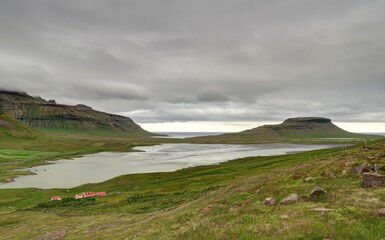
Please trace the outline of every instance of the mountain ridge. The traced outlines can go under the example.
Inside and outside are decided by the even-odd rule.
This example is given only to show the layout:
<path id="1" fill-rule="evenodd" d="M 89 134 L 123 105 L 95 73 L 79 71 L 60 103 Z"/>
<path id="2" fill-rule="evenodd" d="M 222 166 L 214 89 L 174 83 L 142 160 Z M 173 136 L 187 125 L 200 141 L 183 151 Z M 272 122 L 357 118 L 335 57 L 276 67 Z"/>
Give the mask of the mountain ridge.
<path id="1" fill-rule="evenodd" d="M 289 118 L 279 124 L 269 125 L 265 125 L 250 129 L 235 133 L 227 133 L 219 135 L 190 138 L 190 140 L 195 141 L 226 143 L 257 142 L 280 141 L 305 140 L 327 139 L 350 138 L 354 139 L 367 138 L 380 138 L 380 136 L 363 134 L 352 133 L 344 130 L 332 123 L 331 119 L 323 117 L 299 117 L 295 118 Z"/>
<path id="2" fill-rule="evenodd" d="M 95 110 L 88 106 L 81 104 L 74 106 L 61 104 L 57 104 L 54 100 L 45 100 L 40 97 L 33 97 L 24 92 L 6 91 L 1 89 L 0 94 L 0 110 L 1 110 L 11 117 L 16 119 L 30 127 L 41 129 L 54 129 L 92 131 L 118 132 L 127 134 L 149 136 L 153 134 L 144 130 L 130 118 L 114 114 L 107 113 Z"/>
<path id="3" fill-rule="evenodd" d="M 325 133 L 340 133 L 344 134 L 348 133 L 348 132 L 338 127 L 332 123 L 331 119 L 323 117 L 298 117 L 296 118 L 289 118 L 285 120 L 281 124 L 269 125 L 265 125 L 261 126 L 251 129 L 240 132 L 240 134 L 251 134 L 262 133 L 261 129 L 262 130 L 269 131 L 270 129 L 270 134 L 276 134 L 281 135 L 287 133 L 290 131 L 295 131 L 296 134 L 307 133 L 311 132 L 312 133 L 316 132 Z"/>

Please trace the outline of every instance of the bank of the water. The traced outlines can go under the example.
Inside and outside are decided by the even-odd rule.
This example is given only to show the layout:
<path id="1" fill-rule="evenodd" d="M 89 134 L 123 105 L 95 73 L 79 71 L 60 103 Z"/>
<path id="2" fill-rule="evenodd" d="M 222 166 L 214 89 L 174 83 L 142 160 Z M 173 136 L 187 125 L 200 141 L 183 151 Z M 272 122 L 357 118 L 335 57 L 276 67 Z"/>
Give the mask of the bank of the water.
<path id="1" fill-rule="evenodd" d="M 234 159 L 252 156 L 265 156 L 278 155 L 333 147 L 337 145 L 284 144 L 280 144 L 257 144 L 239 145 L 217 144 L 165 144 L 153 146 L 137 147 L 134 149 L 144 151 L 142 152 L 116 153 L 106 152 L 88 155 L 70 160 L 61 160 L 48 162 L 52 164 L 46 165 L 38 166 L 22 170 L 29 171 L 36 175 L 21 176 L 16 178 L 14 182 L 2 184 L 0 188 L 25 188 L 29 187 L 44 188 L 69 188 L 88 183 L 94 183 L 104 181 L 120 175 L 135 173 L 166 172 L 173 171 L 184 168 L 202 165 L 214 164 Z"/>

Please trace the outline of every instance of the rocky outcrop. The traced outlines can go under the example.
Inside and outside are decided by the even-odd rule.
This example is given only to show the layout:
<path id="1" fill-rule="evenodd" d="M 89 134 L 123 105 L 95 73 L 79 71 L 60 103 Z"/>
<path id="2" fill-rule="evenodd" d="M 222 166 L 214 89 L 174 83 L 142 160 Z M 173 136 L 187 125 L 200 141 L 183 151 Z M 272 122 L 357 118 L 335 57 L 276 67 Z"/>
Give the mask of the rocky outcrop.
<path id="1" fill-rule="evenodd" d="M 364 174 L 362 173 L 370 172 L 374 172 L 375 170 L 374 166 L 372 166 L 372 165 L 365 162 L 366 163 L 363 163 L 357 166 L 353 166 L 351 170 L 353 171 L 351 172 L 357 173 Z"/>
<path id="2" fill-rule="evenodd" d="M 263 202 L 264 205 L 266 205 L 270 206 L 275 205 L 276 201 L 274 198 L 270 197 L 269 198 L 265 198 Z"/>
<path id="3" fill-rule="evenodd" d="M 298 201 L 299 200 L 299 196 L 295 193 L 293 193 L 291 194 L 285 198 L 280 201 L 279 204 L 284 204 L 282 205 L 294 203 Z"/>
<path id="4" fill-rule="evenodd" d="M 374 171 L 377 173 L 381 172 L 379 171 L 384 171 L 385 170 L 385 166 L 382 164 L 374 164 Z"/>
<path id="5" fill-rule="evenodd" d="M 313 188 L 310 194 L 310 198 L 315 199 L 316 199 L 326 194 L 327 192 L 323 189 L 317 186 L 314 188 Z"/>
<path id="6" fill-rule="evenodd" d="M 144 130 L 131 119 L 127 117 L 97 111 L 85 105 L 81 105 L 73 106 L 58 104 L 53 100 L 47 101 L 39 97 L 32 97 L 25 93 L 19 92 L 0 91 L 0 110 L 2 110 L 10 116 L 18 120 L 31 127 L 40 128 L 69 129 L 79 129 L 94 130 L 113 131 L 127 133 L 133 135 L 152 135 L 152 134 Z"/>
<path id="7" fill-rule="evenodd" d="M 374 173 L 364 173 L 363 176 L 362 187 L 366 188 L 369 187 L 381 187 L 385 186 L 385 175 L 382 175 Z"/>
<path id="8" fill-rule="evenodd" d="M 379 209 L 378 208 L 375 212 L 376 215 L 380 217 L 385 217 L 385 209 L 383 208 Z"/>

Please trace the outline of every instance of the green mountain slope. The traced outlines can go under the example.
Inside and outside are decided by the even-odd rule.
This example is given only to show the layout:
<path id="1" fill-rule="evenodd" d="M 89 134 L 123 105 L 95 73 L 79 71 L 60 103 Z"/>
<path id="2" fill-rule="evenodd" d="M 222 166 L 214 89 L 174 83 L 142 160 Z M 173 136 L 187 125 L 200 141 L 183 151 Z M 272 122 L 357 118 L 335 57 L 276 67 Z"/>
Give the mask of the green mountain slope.
<path id="1" fill-rule="evenodd" d="M 10 117 L 6 114 L 0 110 L 0 137 L 6 137 L 27 138 L 32 138 L 36 137 L 36 132 L 30 128 L 18 121 Z"/>
<path id="2" fill-rule="evenodd" d="M 25 93 L 18 92 L 0 91 L 0 109 L 12 117 L 33 128 L 37 128 L 42 130 L 51 131 L 86 132 L 92 133 L 103 132 L 119 133 L 134 136 L 148 136 L 152 134 L 144 130 L 131 119 L 127 117 L 101 112 L 84 105 L 79 105 L 73 106 L 58 104 L 53 100 L 47 101 L 39 97 L 33 97 Z"/>
<path id="3" fill-rule="evenodd" d="M 381 138 L 380 136 L 359 134 L 349 132 L 342 129 L 333 124 L 331 120 L 323 117 L 300 117 L 298 118 L 290 118 L 284 121 L 283 123 L 275 125 L 266 125 L 236 133 L 222 134 L 223 135 L 193 138 L 192 140 L 208 142 L 212 141 L 215 142 L 229 142 L 276 141 L 303 140 L 304 141 L 315 140 L 313 141 L 321 140 L 356 139 L 364 139 Z"/>

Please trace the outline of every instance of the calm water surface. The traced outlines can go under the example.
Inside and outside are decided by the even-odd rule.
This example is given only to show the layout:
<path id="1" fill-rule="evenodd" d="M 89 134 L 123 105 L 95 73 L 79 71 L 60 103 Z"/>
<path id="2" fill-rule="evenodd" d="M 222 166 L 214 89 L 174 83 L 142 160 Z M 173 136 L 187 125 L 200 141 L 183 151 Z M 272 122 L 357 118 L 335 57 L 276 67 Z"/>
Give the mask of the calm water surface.
<path id="1" fill-rule="evenodd" d="M 106 152 L 88 155 L 70 160 L 65 160 L 51 161 L 49 165 L 38 166 L 26 169 L 37 175 L 20 176 L 13 182 L 4 184 L 0 184 L 0 188 L 25 188 L 29 187 L 44 188 L 69 188 L 88 183 L 94 183 L 104 181 L 120 175 L 134 173 L 167 172 L 193 166 L 214 164 L 238 158 L 253 156 L 263 156 L 287 154 L 293 152 L 306 151 L 316 149 L 330 148 L 337 145 L 312 145 L 290 144 L 264 144 L 242 145 L 210 144 L 162 144 L 162 145 L 134 148 L 145 152 L 114 153 Z"/>
<path id="2" fill-rule="evenodd" d="M 165 136 L 156 136 L 153 138 L 186 138 L 204 136 L 208 136 L 219 135 L 224 133 L 226 132 L 156 132 Z"/>

